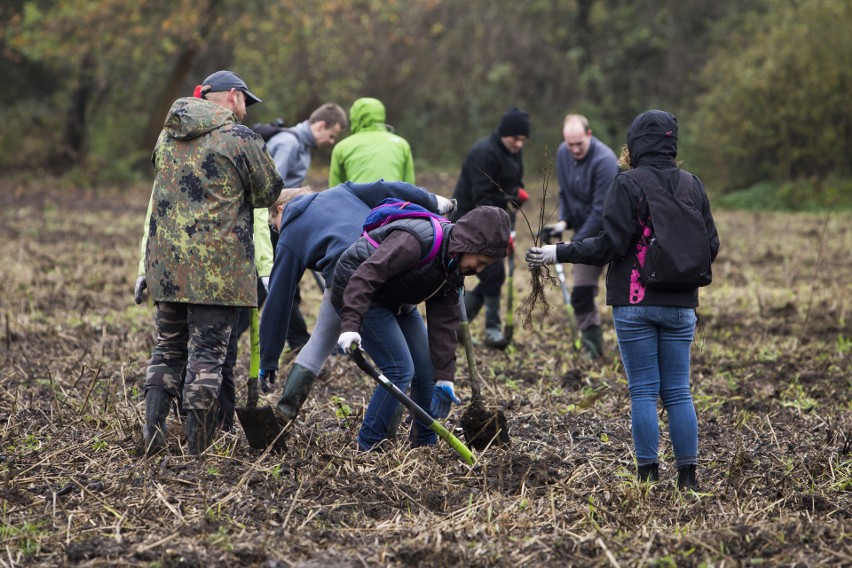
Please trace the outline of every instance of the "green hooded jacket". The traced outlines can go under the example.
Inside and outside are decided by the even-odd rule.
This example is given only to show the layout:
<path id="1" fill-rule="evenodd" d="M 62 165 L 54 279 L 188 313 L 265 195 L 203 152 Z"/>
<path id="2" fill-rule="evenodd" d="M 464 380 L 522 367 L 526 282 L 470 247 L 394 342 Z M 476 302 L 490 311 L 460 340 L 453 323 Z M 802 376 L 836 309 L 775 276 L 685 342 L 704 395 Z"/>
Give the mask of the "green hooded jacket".
<path id="1" fill-rule="evenodd" d="M 152 208 L 145 252 L 145 272 L 152 301 L 239 306 L 257 306 L 257 299 L 253 235 L 254 209 L 271 205 L 284 185 L 261 137 L 247 127 L 237 123 L 235 115 L 223 106 L 198 98 L 180 98 L 172 105 L 152 156 L 156 172 L 151 201 Z"/>
<path id="2" fill-rule="evenodd" d="M 362 183 L 372 182 L 382 179 L 415 183 L 414 165 L 411 149 L 407 141 L 401 137 L 389 132 L 385 123 L 386 116 L 384 104 L 376 98 L 362 98 L 355 101 L 350 110 L 351 135 L 335 145 L 332 153 L 329 174 L 329 187 L 334 187 L 346 181 Z"/>

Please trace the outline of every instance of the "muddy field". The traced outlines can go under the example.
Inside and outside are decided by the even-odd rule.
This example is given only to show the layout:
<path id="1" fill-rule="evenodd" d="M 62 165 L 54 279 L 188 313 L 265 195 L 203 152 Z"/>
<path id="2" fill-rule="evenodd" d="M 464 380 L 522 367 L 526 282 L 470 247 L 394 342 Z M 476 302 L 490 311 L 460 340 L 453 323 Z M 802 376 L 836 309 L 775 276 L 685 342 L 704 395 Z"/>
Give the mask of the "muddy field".
<path id="1" fill-rule="evenodd" d="M 479 453 L 477 465 L 469 468 L 445 444 L 412 451 L 400 440 L 385 454 L 358 454 L 353 441 L 373 383 L 348 360 L 335 357 L 310 398 L 283 455 L 251 451 L 239 426 L 221 437 L 201 460 L 182 455 L 181 424 L 170 416 L 169 455 L 146 460 L 135 452 L 144 405 L 141 395 L 146 360 L 153 344 L 152 306 L 133 304 L 132 291 L 148 186 L 123 193 L 4 181 L 0 187 L 0 565 L 281 566 L 631 566 L 852 565 L 852 214 L 787 215 L 716 212 L 723 247 L 714 269 L 714 285 L 702 292 L 702 327 L 693 352 L 693 389 L 700 424 L 700 494 L 680 494 L 674 487 L 673 456 L 661 412 L 661 483 L 652 487 L 635 482 L 627 391 L 607 308 L 604 312 L 607 357 L 594 365 L 580 359 L 572 347 L 559 291 L 549 291 L 554 313 L 531 330 L 516 328 L 514 347 L 505 353 L 475 348 L 486 401 L 505 409 L 513 445 Z M 311 320 L 320 297 L 312 280 L 303 283 L 304 310 Z M 519 265 L 515 283 L 522 299 L 529 287 L 526 269 Z M 249 341 L 242 339 L 239 374 L 246 375 Z M 460 349 L 459 391 L 469 399 Z M 448 423 L 455 428 L 464 406 L 456 408 Z M 482 334 L 482 318 L 473 323 L 474 340 Z M 532 240 L 521 232 L 521 249 Z"/>

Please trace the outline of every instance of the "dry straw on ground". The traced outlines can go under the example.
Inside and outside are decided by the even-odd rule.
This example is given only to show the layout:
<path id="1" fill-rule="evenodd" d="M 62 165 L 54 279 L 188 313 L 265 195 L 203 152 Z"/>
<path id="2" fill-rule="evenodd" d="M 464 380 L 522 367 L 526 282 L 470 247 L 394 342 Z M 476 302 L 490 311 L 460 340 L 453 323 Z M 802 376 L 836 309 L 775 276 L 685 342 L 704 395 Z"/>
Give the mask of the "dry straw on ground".
<path id="1" fill-rule="evenodd" d="M 145 362 L 153 342 L 152 307 L 132 304 L 132 290 L 147 187 L 125 194 L 7 184 L 0 189 L 0 331 L 0 566 L 239 566 L 451 566 L 623 566 L 852 565 L 852 382 L 850 303 L 852 224 L 848 215 L 826 217 L 716 212 L 723 248 L 700 308 L 706 326 L 694 349 L 693 388 L 701 428 L 700 494 L 681 494 L 673 488 L 672 454 L 662 413 L 662 483 L 651 487 L 634 481 L 627 391 L 609 320 L 605 321 L 607 357 L 594 365 L 578 359 L 566 340 L 568 326 L 561 311 L 516 334 L 515 345 L 503 354 L 476 347 L 486 399 L 506 409 L 514 445 L 484 452 L 475 467 L 466 467 L 446 445 L 410 450 L 398 439 L 383 453 L 357 454 L 353 439 L 373 383 L 348 361 L 335 358 L 312 394 L 283 455 L 250 451 L 240 428 L 222 436 L 201 460 L 183 455 L 179 421 L 169 417 L 169 455 L 144 460 L 134 452 L 144 404 L 140 396 Z M 305 312 L 313 315 L 319 297 L 311 280 L 303 286 Z M 239 372 L 245 373 L 247 346 L 245 339 Z M 519 251 L 531 244 L 522 236 Z"/>

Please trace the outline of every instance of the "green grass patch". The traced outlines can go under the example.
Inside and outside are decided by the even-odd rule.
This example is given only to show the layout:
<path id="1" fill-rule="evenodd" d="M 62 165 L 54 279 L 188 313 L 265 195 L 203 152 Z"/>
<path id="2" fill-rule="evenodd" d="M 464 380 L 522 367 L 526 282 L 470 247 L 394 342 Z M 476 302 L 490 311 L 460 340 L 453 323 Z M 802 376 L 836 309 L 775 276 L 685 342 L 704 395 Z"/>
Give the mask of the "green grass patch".
<path id="1" fill-rule="evenodd" d="M 818 184 L 810 180 L 805 180 L 780 184 L 767 181 L 758 183 L 748 188 L 723 195 L 714 196 L 712 202 L 713 206 L 725 209 L 757 211 L 810 212 L 852 210 L 852 179 L 831 178 Z"/>

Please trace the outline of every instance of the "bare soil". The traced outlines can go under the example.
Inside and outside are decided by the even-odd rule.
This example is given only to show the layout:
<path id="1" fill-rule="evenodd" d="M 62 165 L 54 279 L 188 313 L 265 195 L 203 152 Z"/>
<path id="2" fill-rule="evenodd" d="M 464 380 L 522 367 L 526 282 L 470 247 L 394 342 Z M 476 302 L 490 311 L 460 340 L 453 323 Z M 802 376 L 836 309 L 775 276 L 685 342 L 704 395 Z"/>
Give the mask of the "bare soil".
<path id="1" fill-rule="evenodd" d="M 558 288 L 546 291 L 554 310 L 529 330 L 516 326 L 514 345 L 504 352 L 475 347 L 486 403 L 505 412 L 512 444 L 477 452 L 477 464 L 469 468 L 443 442 L 432 448 L 409 449 L 403 433 L 380 454 L 355 451 L 355 435 L 374 383 L 346 359 L 333 356 L 290 433 L 283 454 L 251 450 L 240 427 L 220 436 L 203 458 L 187 457 L 179 418 L 168 418 L 168 453 L 147 460 L 136 453 L 144 409 L 141 393 L 146 362 L 155 339 L 151 304 L 135 305 L 132 295 L 148 187 L 107 190 L 64 187 L 49 179 L 25 182 L 0 182 L 0 565 L 65 566 L 525 566 L 532 565 L 631 566 L 852 565 L 852 214 L 786 215 L 716 211 L 723 249 L 714 267 L 714 284 L 701 292 L 701 327 L 693 352 L 693 391 L 700 427 L 699 493 L 681 493 L 674 488 L 673 456 L 661 408 L 661 482 L 652 486 L 635 482 L 628 393 L 607 308 L 603 308 L 606 356 L 596 363 L 583 360 L 574 348 Z M 310 278 L 303 281 L 303 307 L 310 320 L 319 304 L 316 286 Z M 519 301 L 529 293 L 529 274 L 520 262 L 514 275 Z M 458 381 L 464 405 L 470 400 L 460 347 Z M 419 181 L 448 195 L 447 179 L 423 177 Z M 244 379 L 248 363 L 248 337 L 242 338 L 239 372 Z M 459 431 L 463 406 L 454 408 L 446 425 Z M 519 251 L 531 244 L 531 236 L 519 231 Z M 475 338 L 483 332 L 481 318 L 472 324 Z M 265 399 L 277 400 L 281 384 Z"/>

